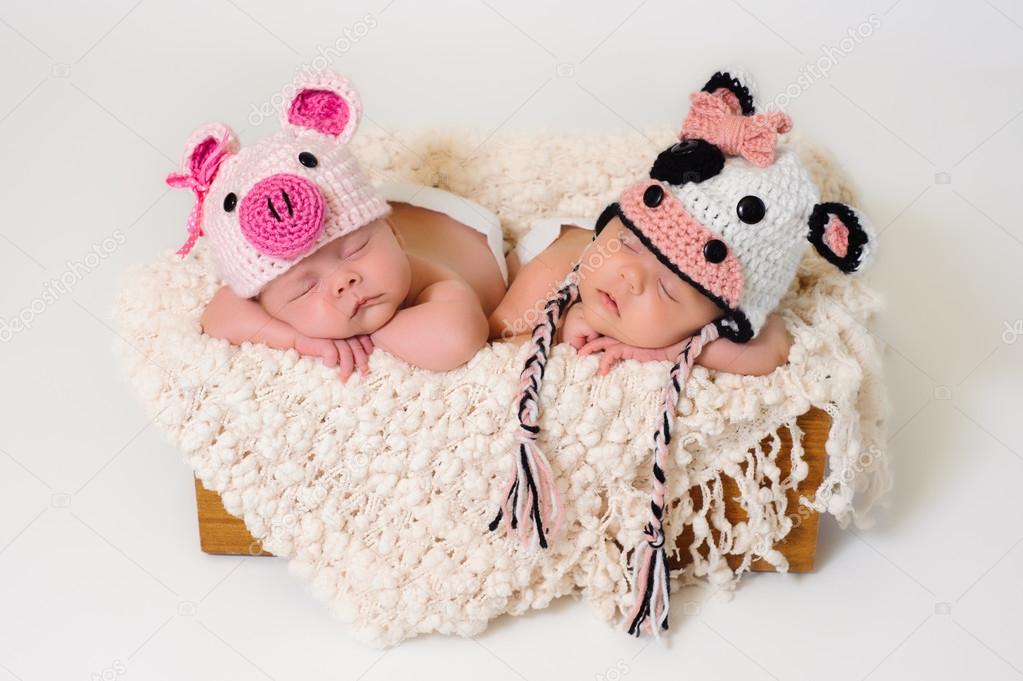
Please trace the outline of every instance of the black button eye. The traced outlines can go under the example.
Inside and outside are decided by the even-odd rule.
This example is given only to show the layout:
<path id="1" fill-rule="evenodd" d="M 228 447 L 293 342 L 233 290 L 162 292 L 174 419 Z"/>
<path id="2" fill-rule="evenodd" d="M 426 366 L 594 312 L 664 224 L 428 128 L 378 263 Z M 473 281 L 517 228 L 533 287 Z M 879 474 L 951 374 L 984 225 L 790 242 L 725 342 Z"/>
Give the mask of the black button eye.
<path id="1" fill-rule="evenodd" d="M 707 242 L 703 249 L 703 253 L 706 260 L 711 263 L 716 264 L 721 262 L 726 258 L 728 249 L 724 243 L 716 238 Z"/>
<path id="2" fill-rule="evenodd" d="M 304 166 L 310 168 L 315 168 L 318 164 L 318 160 L 312 153 L 308 152 L 301 152 L 298 157 L 299 162 Z"/>
<path id="3" fill-rule="evenodd" d="M 237 196 L 233 192 L 227 194 L 224 199 L 223 203 L 223 207 L 226 212 L 232 212 L 235 208 L 237 204 Z"/>
<path id="4" fill-rule="evenodd" d="M 749 224 L 754 224 L 759 222 L 764 218 L 766 210 L 765 206 L 762 200 L 756 196 L 748 195 L 739 200 L 736 207 L 736 212 L 739 219 L 743 222 Z"/>
<path id="5" fill-rule="evenodd" d="M 643 202 L 647 207 L 654 208 L 658 206 L 662 202 L 664 195 L 663 188 L 659 185 L 655 184 L 648 187 L 645 191 L 643 197 Z"/>

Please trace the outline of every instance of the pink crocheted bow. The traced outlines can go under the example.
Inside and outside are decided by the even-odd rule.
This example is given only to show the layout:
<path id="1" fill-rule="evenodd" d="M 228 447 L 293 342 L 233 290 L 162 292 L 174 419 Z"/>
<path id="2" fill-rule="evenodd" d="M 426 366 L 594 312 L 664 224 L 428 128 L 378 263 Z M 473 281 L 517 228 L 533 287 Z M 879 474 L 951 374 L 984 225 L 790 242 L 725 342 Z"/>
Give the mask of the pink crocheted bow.
<path id="1" fill-rule="evenodd" d="M 718 147 L 726 154 L 732 156 L 740 155 L 758 167 L 766 167 L 774 161 L 777 134 L 790 131 L 792 124 L 790 117 L 783 112 L 775 111 L 747 116 L 735 113 L 725 98 L 717 94 L 702 91 L 691 94 L 691 107 L 682 127 L 681 137 L 702 139 Z"/>
<path id="2" fill-rule="evenodd" d="M 229 134 L 220 139 L 210 136 L 197 145 L 189 160 L 189 173 L 172 173 L 167 176 L 166 183 L 174 188 L 189 188 L 196 194 L 196 202 L 189 216 L 187 226 L 189 235 L 185 243 L 176 253 L 183 256 L 188 254 L 199 237 L 203 235 L 201 224 L 203 206 L 206 196 L 224 158 L 231 153 L 231 139 Z"/>

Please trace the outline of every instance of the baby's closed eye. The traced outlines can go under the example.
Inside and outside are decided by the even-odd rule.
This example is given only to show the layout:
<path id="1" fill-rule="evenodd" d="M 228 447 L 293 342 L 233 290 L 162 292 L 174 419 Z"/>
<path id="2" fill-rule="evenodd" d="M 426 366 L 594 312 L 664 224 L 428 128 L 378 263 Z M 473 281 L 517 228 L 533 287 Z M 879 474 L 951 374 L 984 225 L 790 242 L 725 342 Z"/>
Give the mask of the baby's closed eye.
<path id="1" fill-rule="evenodd" d="M 314 289 L 317 283 L 315 279 L 307 279 L 299 282 L 293 290 L 293 293 L 289 300 L 292 301 L 297 300 L 305 295 Z"/>

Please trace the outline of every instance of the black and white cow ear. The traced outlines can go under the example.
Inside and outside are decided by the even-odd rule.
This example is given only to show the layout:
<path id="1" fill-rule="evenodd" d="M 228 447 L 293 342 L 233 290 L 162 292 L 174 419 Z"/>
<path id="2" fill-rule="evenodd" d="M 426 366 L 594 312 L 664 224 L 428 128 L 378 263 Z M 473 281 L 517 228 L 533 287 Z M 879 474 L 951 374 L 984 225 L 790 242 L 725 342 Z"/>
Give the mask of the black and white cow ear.
<path id="1" fill-rule="evenodd" d="M 733 95 L 726 98 L 729 102 L 735 114 L 741 114 L 747 116 L 755 114 L 758 106 L 756 84 L 745 70 L 737 68 L 729 68 L 715 72 L 701 90 L 712 94 L 722 89 Z"/>
<path id="2" fill-rule="evenodd" d="M 844 272 L 849 273 L 863 270 L 872 263 L 876 248 L 876 237 L 873 227 L 866 219 L 851 208 L 841 203 L 828 202 L 815 205 L 808 221 L 809 227 L 808 238 L 820 255 Z"/>

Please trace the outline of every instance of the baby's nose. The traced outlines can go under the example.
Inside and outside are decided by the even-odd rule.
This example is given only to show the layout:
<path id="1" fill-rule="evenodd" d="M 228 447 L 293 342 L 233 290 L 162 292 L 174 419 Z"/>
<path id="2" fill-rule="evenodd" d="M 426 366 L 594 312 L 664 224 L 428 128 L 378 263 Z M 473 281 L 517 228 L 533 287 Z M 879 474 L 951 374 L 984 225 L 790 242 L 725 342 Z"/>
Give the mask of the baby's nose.
<path id="1" fill-rule="evenodd" d="M 623 265 L 619 272 L 620 277 L 624 280 L 625 284 L 632 293 L 637 294 L 641 292 L 642 284 L 642 277 L 636 266 L 630 265 Z"/>
<path id="2" fill-rule="evenodd" d="M 239 213 L 240 224 L 243 235 L 259 252 L 279 258 L 290 259 L 305 253 L 313 246 L 324 229 L 324 200 L 319 190 L 314 184 L 302 177 L 282 173 L 265 178 L 256 183 L 243 199 Z"/>
<path id="3" fill-rule="evenodd" d="M 331 291 L 335 296 L 339 296 L 349 290 L 360 281 L 360 277 L 356 273 L 350 272 L 339 272 L 334 275 L 331 284 Z"/>

